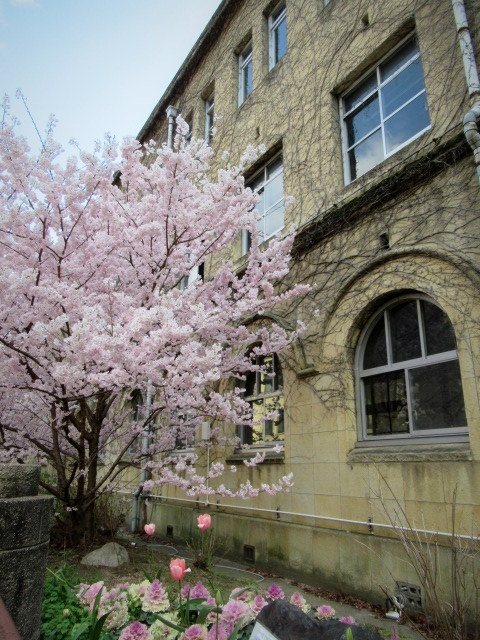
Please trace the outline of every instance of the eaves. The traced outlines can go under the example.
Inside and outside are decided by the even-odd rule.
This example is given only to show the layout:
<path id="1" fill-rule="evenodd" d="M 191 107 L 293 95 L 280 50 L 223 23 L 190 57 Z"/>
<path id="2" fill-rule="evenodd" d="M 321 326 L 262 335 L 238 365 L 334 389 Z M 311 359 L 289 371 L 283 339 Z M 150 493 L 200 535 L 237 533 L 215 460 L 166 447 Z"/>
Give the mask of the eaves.
<path id="1" fill-rule="evenodd" d="M 159 117 L 163 117 L 166 109 L 175 95 L 182 91 L 192 73 L 198 66 L 203 57 L 213 45 L 230 17 L 238 10 L 243 2 L 243 0 L 223 0 L 208 23 L 155 107 L 138 134 L 137 138 L 141 143 L 145 142 L 147 137 L 151 132 Z"/>

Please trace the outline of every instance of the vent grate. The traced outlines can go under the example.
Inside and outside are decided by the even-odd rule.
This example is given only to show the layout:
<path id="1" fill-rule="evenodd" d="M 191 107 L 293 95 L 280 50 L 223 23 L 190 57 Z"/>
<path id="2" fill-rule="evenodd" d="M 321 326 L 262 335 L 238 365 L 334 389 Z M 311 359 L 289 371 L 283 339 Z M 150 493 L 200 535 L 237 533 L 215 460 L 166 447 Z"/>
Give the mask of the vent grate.
<path id="1" fill-rule="evenodd" d="M 396 597 L 400 603 L 404 605 L 406 609 L 412 609 L 418 611 L 423 611 L 421 588 L 417 585 L 399 581 L 396 582 L 398 591 Z"/>
<path id="2" fill-rule="evenodd" d="M 255 547 L 250 545 L 244 545 L 243 550 L 243 556 L 245 561 L 253 563 L 255 562 Z"/>
<path id="3" fill-rule="evenodd" d="M 173 526 L 171 525 L 167 525 L 166 528 L 166 536 L 169 538 L 173 538 Z"/>

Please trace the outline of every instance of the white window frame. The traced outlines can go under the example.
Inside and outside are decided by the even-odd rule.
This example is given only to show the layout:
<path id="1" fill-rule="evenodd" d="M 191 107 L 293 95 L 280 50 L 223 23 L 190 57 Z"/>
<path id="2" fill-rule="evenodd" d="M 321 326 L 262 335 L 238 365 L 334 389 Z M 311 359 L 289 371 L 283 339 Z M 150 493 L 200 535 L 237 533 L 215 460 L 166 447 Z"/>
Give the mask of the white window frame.
<path id="1" fill-rule="evenodd" d="M 207 143 L 210 143 L 213 135 L 214 119 L 214 110 L 215 106 L 214 95 L 213 92 L 205 101 L 205 139 Z"/>
<path id="2" fill-rule="evenodd" d="M 260 382 L 260 376 L 265 374 L 258 371 L 254 372 L 248 372 L 246 376 L 255 375 L 255 393 L 244 398 L 252 407 L 255 401 L 261 401 L 263 405 L 264 415 L 267 413 L 266 408 L 266 402 L 273 398 L 283 398 L 283 404 L 285 401 L 283 375 L 281 363 L 278 354 L 268 354 L 273 356 L 274 368 L 273 385 L 273 390 L 265 393 L 259 393 L 258 389 Z M 265 441 L 265 419 L 263 425 L 263 439 L 257 443 L 253 443 L 249 446 L 253 449 L 259 448 L 264 449 L 273 447 L 279 444 L 283 444 L 285 440 L 285 412 L 283 409 L 283 437 L 276 440 Z M 245 430 L 247 427 L 239 427 L 239 436 L 241 440 L 241 445 L 246 444 L 245 439 Z M 278 372 L 282 373 L 282 386 L 278 388 Z M 261 364 L 261 361 L 267 356 L 258 356 L 255 360 L 257 364 Z"/>
<path id="3" fill-rule="evenodd" d="M 281 2 L 268 17 L 269 48 L 269 70 L 274 68 L 281 58 L 277 59 L 276 52 L 276 43 L 278 36 L 278 29 L 281 23 L 285 21 L 286 24 L 286 7 L 285 2 Z M 287 47 L 287 41 L 286 44 L 286 49 Z"/>
<path id="4" fill-rule="evenodd" d="M 238 60 L 239 60 L 238 83 L 238 106 L 240 106 L 248 97 L 253 89 L 253 53 L 252 42 L 251 39 L 240 54 Z M 245 71 L 249 65 L 251 66 L 252 78 L 252 85 L 250 93 L 247 93 L 247 86 L 245 82 Z"/>
<path id="5" fill-rule="evenodd" d="M 359 419 L 359 434 L 358 445 L 367 445 L 404 444 L 408 442 L 433 443 L 459 441 L 468 441 L 468 426 L 442 429 L 413 430 L 412 404 L 410 396 L 411 392 L 408 377 L 408 372 L 413 369 L 450 361 L 458 361 L 458 349 L 427 355 L 424 319 L 420 309 L 420 302 L 424 300 L 438 307 L 445 312 L 432 298 L 421 294 L 408 294 L 403 296 L 399 296 L 385 304 L 372 316 L 362 331 L 356 356 L 356 400 Z M 404 370 L 406 378 L 406 390 L 409 427 L 409 432 L 404 434 L 397 433 L 393 434 L 367 435 L 367 422 L 365 388 L 362 380 L 370 376 Z M 397 304 L 409 300 L 416 300 L 422 357 L 393 363 L 391 341 L 387 310 L 394 308 Z M 383 314 L 385 324 L 385 334 L 387 350 L 387 365 L 364 369 L 363 365 L 366 348 L 371 331 Z"/>
<path id="6" fill-rule="evenodd" d="M 263 174 L 263 180 L 255 187 L 254 192 L 259 193 L 265 192 L 271 182 L 281 173 L 283 174 L 283 157 L 282 153 L 278 153 L 272 158 L 257 172 L 249 180 L 246 186 L 252 188 L 252 184 Z M 267 236 L 265 230 L 265 222 L 269 212 L 276 208 L 281 202 L 284 210 L 284 189 L 282 189 L 282 197 L 274 203 L 266 210 L 262 213 L 257 211 L 259 221 L 263 219 L 263 232 L 260 230 L 261 238 L 261 243 L 278 234 L 285 226 L 285 217 L 283 214 L 283 221 L 281 226 Z M 246 254 L 250 248 L 249 243 L 249 234 L 245 229 L 242 233 L 242 255 Z M 276 163 L 281 158 L 281 164 L 272 175 L 267 177 L 268 170 L 272 164 Z"/>
<path id="7" fill-rule="evenodd" d="M 385 123 L 398 113 L 419 96 L 426 93 L 425 78 L 423 73 L 424 87 L 386 117 L 383 114 L 382 99 L 379 100 L 380 124 L 352 145 L 348 145 L 348 137 L 346 121 L 353 113 L 361 111 L 367 104 L 375 93 L 380 95 L 380 90 L 390 82 L 415 61 L 421 57 L 415 32 L 411 32 L 398 45 L 382 58 L 375 66 L 371 68 L 354 84 L 340 96 L 340 112 L 342 127 L 342 142 L 345 183 L 349 184 L 360 178 L 371 170 L 418 138 L 431 128 L 431 122 L 425 127 L 390 151 L 387 151 L 385 131 Z M 349 158 L 349 152 L 360 144 L 376 131 L 381 131 L 382 139 L 383 158 L 375 165 L 363 173 L 353 178 L 351 176 Z M 417 52 L 410 55 L 400 67 L 386 79 L 382 81 L 380 74 L 381 66 L 396 55 L 403 46 L 411 40 L 415 40 L 417 47 Z M 347 111 L 345 107 L 345 100 L 350 94 L 361 86 L 374 72 L 376 76 L 376 86 L 367 94 L 363 98 L 361 102 L 351 109 Z"/>

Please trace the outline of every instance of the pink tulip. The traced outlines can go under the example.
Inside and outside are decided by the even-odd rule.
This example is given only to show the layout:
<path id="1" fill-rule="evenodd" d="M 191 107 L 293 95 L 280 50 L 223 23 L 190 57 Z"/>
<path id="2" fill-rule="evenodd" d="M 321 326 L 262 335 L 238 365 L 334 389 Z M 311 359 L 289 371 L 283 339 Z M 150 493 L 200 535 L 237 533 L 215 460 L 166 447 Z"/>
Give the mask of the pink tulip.
<path id="1" fill-rule="evenodd" d="M 197 520 L 198 524 L 198 527 L 203 531 L 205 531 L 211 527 L 211 516 L 208 514 L 205 514 L 198 516 Z"/>
<path id="2" fill-rule="evenodd" d="M 182 580 L 186 573 L 190 571 L 190 569 L 186 569 L 185 560 L 177 558 L 170 561 L 170 571 L 171 575 L 174 580 Z"/>
<path id="3" fill-rule="evenodd" d="M 154 534 L 156 526 L 156 525 L 152 523 L 144 525 L 144 529 L 145 533 L 150 536 Z"/>

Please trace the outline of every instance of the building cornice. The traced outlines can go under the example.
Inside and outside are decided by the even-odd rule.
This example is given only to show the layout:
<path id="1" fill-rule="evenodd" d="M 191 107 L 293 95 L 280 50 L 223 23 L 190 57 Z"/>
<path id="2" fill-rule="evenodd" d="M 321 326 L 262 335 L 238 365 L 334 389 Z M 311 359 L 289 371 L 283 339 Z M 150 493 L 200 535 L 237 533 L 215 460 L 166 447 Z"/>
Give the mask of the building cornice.
<path id="1" fill-rule="evenodd" d="M 223 27 L 232 14 L 238 10 L 244 0 L 223 0 L 208 23 L 172 80 L 164 93 L 156 105 L 137 136 L 137 139 L 142 143 L 146 142 L 149 135 L 151 136 L 155 125 L 159 118 L 163 117 L 167 107 L 173 100 L 174 96 L 180 92 L 194 69 L 198 66 L 201 59 L 210 48 L 218 37 Z"/>

